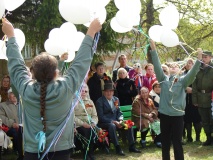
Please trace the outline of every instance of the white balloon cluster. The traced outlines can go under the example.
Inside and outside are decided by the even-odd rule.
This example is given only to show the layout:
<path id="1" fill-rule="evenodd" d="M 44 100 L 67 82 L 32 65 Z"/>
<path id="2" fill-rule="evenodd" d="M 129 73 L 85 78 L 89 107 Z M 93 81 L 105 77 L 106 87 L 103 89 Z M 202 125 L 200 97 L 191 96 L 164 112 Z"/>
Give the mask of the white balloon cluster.
<path id="1" fill-rule="evenodd" d="M 17 28 L 16 29 L 15 27 L 14 32 L 18 46 L 19 46 L 19 48 L 20 52 L 23 48 L 25 44 L 25 36 L 23 32 L 21 32 L 23 31 Z M 6 52 L 6 41 L 0 40 L 0 59 L 6 59 L 7 61 Z"/>
<path id="2" fill-rule="evenodd" d="M 61 15 L 65 20 L 74 24 L 83 24 L 88 27 L 89 26 L 91 21 L 95 18 L 99 18 L 99 19 L 102 25 L 105 22 L 107 13 L 105 7 L 110 1 L 111 0 L 60 0 L 59 5 L 59 11 Z"/>
<path id="3" fill-rule="evenodd" d="M 4 15 L 5 14 L 5 10 L 12 11 L 14 10 L 23 4 L 26 0 L 0 0 L 0 17 L 1 19 Z M 19 29 L 15 28 L 14 31 L 17 42 L 20 50 L 22 50 L 24 46 L 25 42 L 25 36 L 23 32 Z M 6 52 L 6 48 L 5 41 L 0 40 L 0 59 L 6 59 L 7 61 Z"/>
<path id="4" fill-rule="evenodd" d="M 148 33 L 151 39 L 152 39 L 157 42 L 161 42 L 164 45 L 168 47 L 172 47 L 176 46 L 180 43 L 177 34 L 172 30 L 175 30 L 177 28 L 179 21 L 179 13 L 177 9 L 173 4 L 170 5 L 166 7 L 160 12 L 159 19 L 162 25 L 155 25 L 150 28 Z"/>
<path id="5" fill-rule="evenodd" d="M 134 26 L 139 25 L 140 19 L 141 4 L 140 0 L 114 0 L 116 6 L 119 10 L 116 14 L 116 16 L 112 18 L 111 22 L 110 23 L 112 29 L 116 32 L 120 33 L 124 33 L 130 31 L 133 27 Z"/>
<path id="6" fill-rule="evenodd" d="M 14 10 L 23 4 L 26 0 L 0 0 L 0 17 L 1 19 L 5 12 L 5 8 L 6 9 L 9 11 L 13 11 Z"/>
<path id="7" fill-rule="evenodd" d="M 49 38 L 45 41 L 44 46 L 45 49 L 47 53 L 48 53 L 55 56 L 60 55 L 61 55 L 66 52 L 68 52 L 69 56 L 68 61 L 72 61 L 73 60 L 75 55 L 75 51 L 79 51 L 78 50 L 82 42 L 84 37 L 85 37 L 84 33 L 80 32 L 78 32 L 75 25 L 69 22 L 65 22 L 59 27 L 61 28 L 55 28 L 51 30 L 49 34 Z"/>

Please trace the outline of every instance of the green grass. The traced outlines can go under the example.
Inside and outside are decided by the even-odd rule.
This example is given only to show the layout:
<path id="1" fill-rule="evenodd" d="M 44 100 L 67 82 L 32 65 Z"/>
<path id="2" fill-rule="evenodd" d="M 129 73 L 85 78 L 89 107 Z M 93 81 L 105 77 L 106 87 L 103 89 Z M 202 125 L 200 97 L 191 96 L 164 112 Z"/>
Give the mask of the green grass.
<path id="1" fill-rule="evenodd" d="M 142 150 L 138 140 L 140 140 L 138 137 L 136 146 L 140 149 L 141 149 L 142 153 L 129 153 L 128 150 L 128 145 L 125 145 L 121 143 L 121 147 L 124 151 L 126 155 L 127 156 L 118 156 L 115 154 L 115 150 L 113 149 L 113 145 L 111 145 L 110 151 L 110 155 L 107 155 L 98 150 L 95 152 L 95 156 L 97 160 L 160 160 L 162 159 L 161 154 L 161 149 L 157 148 L 153 143 L 151 137 L 147 137 L 147 148 L 143 149 Z M 184 153 L 185 160 L 212 160 L 213 158 L 213 146 L 202 146 L 201 143 L 195 142 L 191 142 L 193 143 L 188 143 L 185 145 L 183 145 Z M 13 153 L 8 153 L 7 155 L 3 155 L 2 158 L 4 160 L 15 160 L 18 156 Z M 71 157 L 73 157 L 73 159 L 78 160 L 82 159 L 82 153 L 77 153 Z M 206 138 L 204 133 L 202 129 L 201 137 L 201 141 L 205 141 L 207 139 Z M 173 150 L 172 146 L 170 151 L 171 155 L 171 160 L 174 160 Z M 195 139 L 195 134 L 193 129 L 193 139 Z"/>

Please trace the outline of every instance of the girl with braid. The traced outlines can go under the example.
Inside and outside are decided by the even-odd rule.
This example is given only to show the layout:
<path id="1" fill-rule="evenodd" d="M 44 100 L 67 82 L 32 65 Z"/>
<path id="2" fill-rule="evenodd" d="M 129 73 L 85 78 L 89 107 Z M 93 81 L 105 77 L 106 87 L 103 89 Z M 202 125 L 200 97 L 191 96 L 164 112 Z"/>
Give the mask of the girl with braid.
<path id="1" fill-rule="evenodd" d="M 11 23 L 7 19 L 3 18 L 2 29 L 9 39 L 7 45 L 8 69 L 12 82 L 22 98 L 24 122 L 23 124 L 24 132 L 24 147 L 25 155 L 24 160 L 36 160 L 40 159 L 45 150 L 49 147 L 57 132 L 63 127 L 71 106 L 74 94 L 79 88 L 91 63 L 93 56 L 92 46 L 93 44 L 93 39 L 95 35 L 101 28 L 100 22 L 96 19 L 92 22 L 82 43 L 77 55 L 74 60 L 71 67 L 67 70 L 67 74 L 60 78 L 56 78 L 57 60 L 52 56 L 46 53 L 42 53 L 34 58 L 32 64 L 32 68 L 35 80 L 33 80 L 28 76 L 25 64 L 14 35 L 14 29 Z M 70 160 L 70 149 L 74 146 L 73 142 L 74 132 L 74 115 L 72 114 L 66 125 L 64 130 L 57 142 L 51 147 L 48 154 L 44 158 L 45 160 L 49 159 L 54 160 Z"/>

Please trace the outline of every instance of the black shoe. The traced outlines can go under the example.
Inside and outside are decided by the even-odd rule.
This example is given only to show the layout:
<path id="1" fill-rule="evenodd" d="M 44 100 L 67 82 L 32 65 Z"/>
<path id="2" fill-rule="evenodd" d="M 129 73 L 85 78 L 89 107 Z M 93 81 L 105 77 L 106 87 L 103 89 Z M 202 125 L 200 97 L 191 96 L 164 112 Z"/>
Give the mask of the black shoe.
<path id="1" fill-rule="evenodd" d="M 161 142 L 157 142 L 155 143 L 158 148 L 162 148 L 162 146 Z"/>
<path id="2" fill-rule="evenodd" d="M 193 142 L 193 140 L 190 136 L 188 139 L 187 137 L 187 142 Z"/>
<path id="3" fill-rule="evenodd" d="M 207 146 L 211 145 L 211 141 L 207 140 L 203 143 L 202 142 L 202 146 Z"/>
<path id="4" fill-rule="evenodd" d="M 137 153 L 141 153 L 142 152 L 134 147 L 133 148 L 129 148 L 129 152 Z"/>
<path id="5" fill-rule="evenodd" d="M 142 147 L 142 148 L 146 148 L 146 141 L 142 141 L 141 139 L 140 143 Z"/>
<path id="6" fill-rule="evenodd" d="M 123 156 L 125 156 L 124 152 L 123 151 L 118 144 L 116 147 L 116 154 Z"/>

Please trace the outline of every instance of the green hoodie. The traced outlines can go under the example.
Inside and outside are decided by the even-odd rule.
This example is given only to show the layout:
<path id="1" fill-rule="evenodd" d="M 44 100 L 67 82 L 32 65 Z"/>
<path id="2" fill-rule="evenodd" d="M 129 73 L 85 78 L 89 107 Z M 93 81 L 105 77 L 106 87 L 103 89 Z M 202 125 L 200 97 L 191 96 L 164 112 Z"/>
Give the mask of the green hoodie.
<path id="1" fill-rule="evenodd" d="M 185 107 L 186 103 L 185 99 L 186 95 L 185 90 L 194 80 L 197 73 L 199 71 L 200 63 L 198 60 L 193 67 L 186 75 L 178 77 L 172 76 L 169 77 L 164 74 L 156 51 L 151 51 L 152 60 L 154 65 L 154 69 L 156 74 L 157 79 L 161 86 L 161 90 L 159 108 L 159 112 L 166 115 L 171 116 L 181 116 L 185 114 Z M 174 84 L 174 78 L 178 78 L 176 82 Z"/>
<path id="2" fill-rule="evenodd" d="M 46 102 L 46 127 L 46 148 L 49 146 L 55 135 L 61 128 L 69 112 L 74 94 L 79 88 L 82 82 L 91 63 L 93 56 L 92 48 L 93 40 L 90 36 L 86 35 L 84 39 L 80 48 L 73 62 L 71 67 L 67 70 L 67 74 L 63 77 L 49 83 L 47 87 Z M 42 131 L 43 127 L 40 114 L 40 84 L 37 82 L 29 78 L 25 65 L 25 63 L 19 50 L 18 46 L 14 37 L 9 39 L 7 46 L 8 69 L 13 84 L 18 91 L 22 98 L 24 117 L 24 122 L 23 126 L 24 130 L 24 150 L 28 152 L 34 153 L 38 153 L 38 142 L 36 142 L 35 137 L 38 132 Z M 56 151 L 67 150 L 74 146 L 74 141 L 73 143 L 74 135 L 73 131 L 74 125 L 74 115 L 72 114 L 61 136 L 56 145 L 51 147 L 50 152 Z"/>

